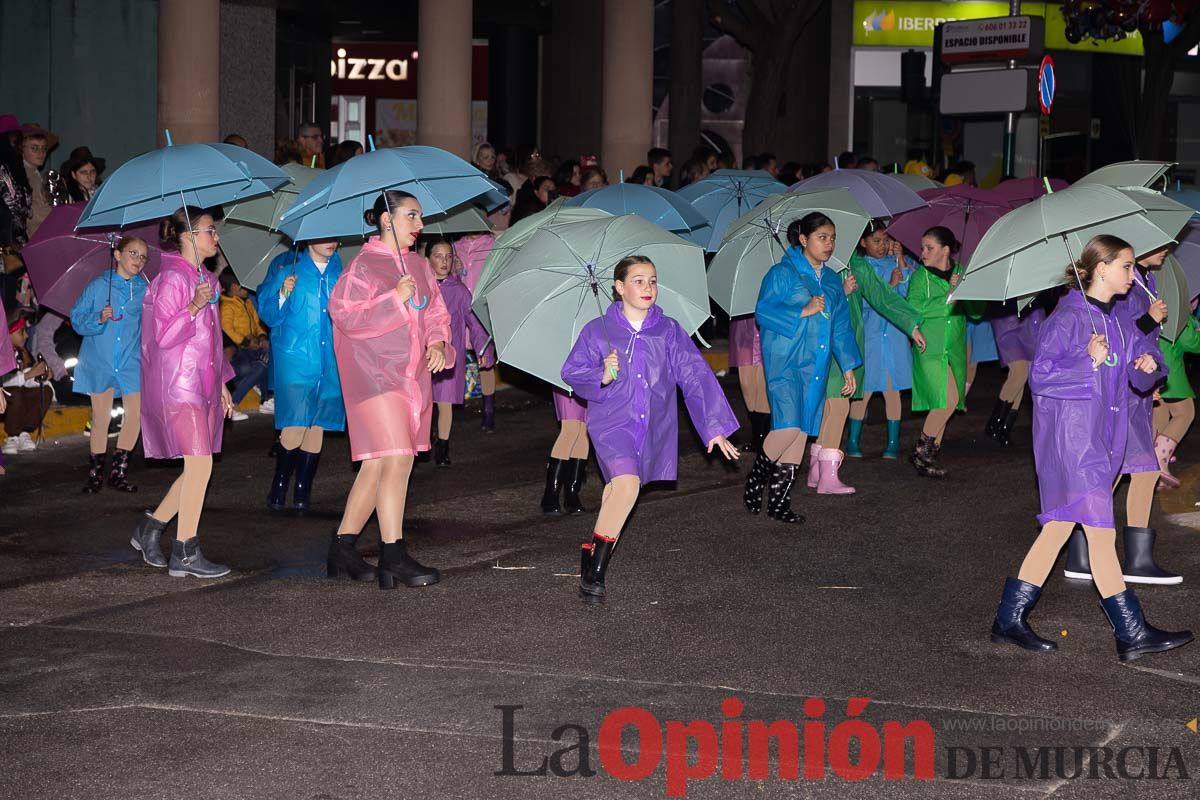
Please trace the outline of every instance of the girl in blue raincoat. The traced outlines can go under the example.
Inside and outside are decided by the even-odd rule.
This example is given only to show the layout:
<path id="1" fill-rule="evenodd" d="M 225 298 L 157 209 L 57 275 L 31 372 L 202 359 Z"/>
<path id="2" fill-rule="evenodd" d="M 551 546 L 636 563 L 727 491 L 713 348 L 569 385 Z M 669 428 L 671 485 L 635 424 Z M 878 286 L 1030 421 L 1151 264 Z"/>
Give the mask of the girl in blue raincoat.
<path id="1" fill-rule="evenodd" d="M 141 274 L 149 255 L 147 242 L 138 237 L 124 237 L 117 242 L 113 252 L 115 267 L 89 283 L 71 309 L 71 325 L 83 340 L 74 374 L 73 391 L 91 396 L 92 414 L 89 473 L 83 491 L 92 495 L 103 487 L 109 425 L 114 398 L 122 398 L 123 419 L 108 477 L 110 487 L 120 491 L 135 492 L 137 487 L 129 482 L 127 475 L 129 456 L 140 434 L 141 367 L 140 353 L 142 301 L 149 284 Z"/>
<path id="2" fill-rule="evenodd" d="M 259 317 L 270 329 L 272 382 L 275 392 L 275 425 L 281 432 L 274 475 L 267 500 L 268 507 L 276 511 L 284 510 L 293 472 L 295 476 L 293 507 L 303 513 L 309 509 L 312 483 L 317 469 L 325 430 L 344 431 L 346 419 L 334 350 L 332 325 L 327 309 L 330 295 L 343 269 L 335 240 L 309 242 L 300 254 L 288 251 L 275 258 L 257 292 Z"/>
<path id="3" fill-rule="evenodd" d="M 561 371 L 562 378 L 588 406 L 588 429 L 606 485 L 591 544 L 583 544 L 579 595 L 587 603 L 605 602 L 605 574 L 616 542 L 644 483 L 675 480 L 678 466 L 677 387 L 682 390 L 688 412 L 710 453 L 716 447 L 725 457 L 736 461 L 739 450 L 726 439 L 739 425 L 709 365 L 679 323 L 664 314 L 656 304 L 658 291 L 655 265 L 645 256 L 633 255 L 623 259 L 614 267 L 614 302 L 603 316 L 584 326 Z"/>
<path id="4" fill-rule="evenodd" d="M 826 397 L 826 382 L 832 358 L 844 375 L 843 396 L 852 397 L 856 388 L 855 369 L 863 363 L 852 328 L 841 276 L 825 264 L 832 256 L 836 240 L 836 227 L 827 216 L 816 211 L 792 223 L 786 232 L 789 246 L 781 262 L 772 267 L 762 281 L 755 314 L 759 326 L 769 404 L 772 411 L 771 429 L 755 462 L 745 485 L 744 504 L 751 513 L 761 512 L 766 487 L 768 516 L 786 523 L 801 523 L 805 518 L 791 509 L 791 493 L 808 436 L 818 436 Z"/>

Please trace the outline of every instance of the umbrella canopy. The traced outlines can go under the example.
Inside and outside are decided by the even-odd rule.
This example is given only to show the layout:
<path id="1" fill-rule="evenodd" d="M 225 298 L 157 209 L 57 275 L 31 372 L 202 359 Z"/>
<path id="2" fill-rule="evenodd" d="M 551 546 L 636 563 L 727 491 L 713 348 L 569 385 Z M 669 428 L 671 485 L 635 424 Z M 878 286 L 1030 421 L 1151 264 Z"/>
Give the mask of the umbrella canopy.
<path id="1" fill-rule="evenodd" d="M 542 211 L 525 218 L 509 228 L 496 240 L 485 261 L 473 295 L 472 310 L 488 331 L 492 330 L 490 313 L 486 299 L 487 290 L 503 272 L 505 265 L 516 253 L 538 230 L 551 224 L 587 221 L 608 218 L 614 216 L 599 209 L 566 207 L 563 202 L 564 198 L 559 198 Z"/>
<path id="2" fill-rule="evenodd" d="M 374 233 L 374 228 L 365 222 L 364 215 L 383 190 L 401 190 L 413 195 L 421 205 L 422 215 L 440 214 L 495 190 L 495 185 L 482 172 L 459 157 L 438 148 L 425 146 L 408 146 L 372 150 L 323 172 L 306 187 L 283 216 L 279 229 L 294 241 L 360 236 Z"/>
<path id="3" fill-rule="evenodd" d="M 948 188 L 925 190 L 918 193 L 930 205 L 894 216 L 887 227 L 888 234 L 901 243 L 911 252 L 920 253 L 922 235 L 929 229 L 938 225 L 948 227 L 960 242 L 959 260 L 969 264 L 975 249 L 989 227 L 1014 208 L 990 190 L 980 189 L 964 183 Z"/>
<path id="4" fill-rule="evenodd" d="M 665 230 L 681 234 L 696 230 L 709 223 L 704 216 L 679 194 L 656 187 L 624 183 L 619 183 L 581 193 L 565 201 L 566 207 L 590 208 L 602 210 L 614 215 L 633 214 L 659 226 Z"/>
<path id="5" fill-rule="evenodd" d="M 246 225 L 252 225 L 266 230 L 277 231 L 283 215 L 291 206 L 299 194 L 323 171 L 293 163 L 289 163 L 280 168 L 292 182 L 282 187 L 272 195 L 258 197 L 230 204 L 224 210 L 223 222 L 233 222 Z"/>
<path id="6" fill-rule="evenodd" d="M 434 234 L 444 235 L 491 232 L 493 227 L 475 204 L 468 203 L 451 210 L 443 214 L 433 216 L 424 220 L 423 234 L 428 235 Z"/>
<path id="7" fill-rule="evenodd" d="M 86 286 L 95 278 L 113 269 L 112 249 L 122 236 L 137 236 L 147 242 L 149 258 L 142 269 L 147 280 L 153 278 L 159 270 L 161 255 L 157 226 L 144 225 L 117 230 L 76 231 L 76 226 L 85 206 L 81 203 L 56 205 L 22 251 L 30 279 L 40 304 L 64 316 L 69 316 L 72 307 Z"/>
<path id="8" fill-rule="evenodd" d="M 1165 196 L 1161 192 L 1139 187 L 1122 187 L 1117 190 L 1145 209 L 1148 218 L 1151 222 L 1174 238 L 1191 221 L 1193 214 L 1192 209 Z M 1136 255 L 1145 255 L 1144 251 L 1139 251 Z"/>
<path id="9" fill-rule="evenodd" d="M 505 265 L 485 295 L 491 314 L 498 359 L 569 391 L 560 376 L 562 366 L 583 327 L 609 306 L 614 265 L 628 255 L 641 254 L 651 259 L 656 266 L 659 292 L 657 303 L 691 335 L 710 317 L 702 249 L 633 214 L 567 223 L 553 223 L 539 228 Z"/>
<path id="10" fill-rule="evenodd" d="M 798 182 L 789 187 L 790 192 L 810 191 L 820 189 L 845 188 L 852 194 L 856 202 L 874 219 L 890 218 L 900 213 L 925 206 L 926 202 L 911 189 L 892 176 L 884 173 L 854 169 L 840 169 L 816 175 Z"/>
<path id="11" fill-rule="evenodd" d="M 246 148 L 223 144 L 185 144 L 167 146 L 136 157 L 121 166 L 101 184 L 85 208 L 77 224 L 78 228 L 117 227 L 168 216 L 185 204 L 205 208 L 211 208 L 275 191 L 292 180 L 280 168 Z"/>
<path id="12" fill-rule="evenodd" d="M 915 192 L 919 192 L 923 190 L 943 188 L 944 184 L 932 179 L 919 174 L 897 173 L 887 173 L 893 178 L 906 186 Z"/>
<path id="13" fill-rule="evenodd" d="M 1047 194 L 1045 182 L 1042 178 L 1034 177 L 1008 179 L 998 184 L 991 190 L 1015 208 L 1016 207 Z M 1058 192 L 1064 190 L 1070 185 L 1065 181 L 1051 177 L 1049 181 L 1052 192 Z"/>
<path id="14" fill-rule="evenodd" d="M 1077 181 L 1078 184 L 1096 183 L 1116 187 L 1149 187 L 1163 179 L 1165 174 L 1176 164 L 1169 162 L 1134 160 L 1107 165 L 1093 171 Z"/>
<path id="15" fill-rule="evenodd" d="M 677 194 L 692 204 L 706 219 L 709 227 L 701 230 L 707 233 L 706 241 L 701 242 L 692 237 L 693 241 L 706 247 L 709 252 L 717 252 L 730 225 L 772 194 L 786 192 L 786 185 L 760 170 L 723 170 L 718 170 L 706 177 L 681 189 Z"/>
<path id="16" fill-rule="evenodd" d="M 1171 243 L 1174 235 L 1165 232 L 1150 221 L 1144 208 L 1117 189 L 1098 184 L 1085 184 L 1043 196 L 1007 214 L 990 228 L 978 246 L 962 281 L 951 295 L 956 300 L 1004 300 L 1038 292 L 1062 284 L 1066 268 L 1079 257 L 1085 244 L 1095 235 L 1110 234 L 1128 241 L 1137 253 L 1147 253 Z"/>
<path id="17" fill-rule="evenodd" d="M 1173 343 L 1186 326 L 1191 313 L 1190 301 L 1192 297 L 1189 290 L 1187 277 L 1178 259 L 1170 254 L 1156 274 L 1157 295 L 1168 305 L 1168 316 L 1163 325 L 1161 335 Z M 1138 283 L 1129 291 L 1145 291 Z"/>
<path id="18" fill-rule="evenodd" d="M 1177 188 L 1166 192 L 1166 196 L 1176 201 L 1193 209 L 1194 213 L 1200 214 L 1200 190 Z"/>
<path id="19" fill-rule="evenodd" d="M 775 195 L 732 224 L 724 242 L 709 267 L 708 278 L 710 297 L 732 317 L 754 313 L 762 280 L 770 269 L 782 259 L 787 247 L 786 230 L 791 223 L 814 211 L 824 213 L 833 220 L 838 234 L 834 254 L 829 265 L 843 272 L 871 216 L 856 201 L 850 192 L 842 187 L 828 190 Z"/>
<path id="20" fill-rule="evenodd" d="M 1190 221 L 1183 229 L 1177 238 L 1179 242 L 1173 252 L 1173 256 L 1177 259 L 1185 275 L 1188 288 L 1187 295 L 1189 299 L 1200 294 L 1200 221 Z"/>

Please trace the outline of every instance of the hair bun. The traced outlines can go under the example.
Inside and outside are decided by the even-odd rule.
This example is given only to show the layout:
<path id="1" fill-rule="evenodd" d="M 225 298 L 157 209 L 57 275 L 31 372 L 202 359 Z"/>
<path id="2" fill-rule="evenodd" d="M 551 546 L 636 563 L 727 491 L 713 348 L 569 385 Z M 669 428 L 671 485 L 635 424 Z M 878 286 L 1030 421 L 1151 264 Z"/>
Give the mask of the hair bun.
<path id="1" fill-rule="evenodd" d="M 364 220 L 367 225 L 374 227 L 378 227 L 378 217 L 373 209 L 367 209 L 363 215 Z"/>

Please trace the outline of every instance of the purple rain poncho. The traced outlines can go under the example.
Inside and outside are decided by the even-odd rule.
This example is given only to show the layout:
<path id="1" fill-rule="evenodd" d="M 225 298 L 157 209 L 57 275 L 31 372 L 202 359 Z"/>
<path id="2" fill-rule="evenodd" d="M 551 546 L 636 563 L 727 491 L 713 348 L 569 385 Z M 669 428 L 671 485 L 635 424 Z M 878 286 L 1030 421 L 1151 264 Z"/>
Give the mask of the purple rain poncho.
<path id="1" fill-rule="evenodd" d="M 1002 307 L 990 321 L 996 346 L 1002 366 L 1007 366 L 1016 361 L 1032 361 L 1036 351 L 1039 330 L 1046 318 L 1045 310 L 1039 306 L 1030 308 L 1018 315 L 1014 308 Z"/>
<path id="2" fill-rule="evenodd" d="M 478 353 L 481 368 L 490 368 L 494 363 L 494 349 L 490 342 L 486 348 L 481 347 L 483 342 L 488 342 L 489 335 L 470 308 L 472 298 L 471 291 L 460 278 L 452 272 L 445 279 L 438 281 L 442 296 L 450 315 L 451 345 L 456 353 L 465 354 L 467 337 L 482 351 Z M 432 376 L 432 397 L 434 403 L 450 403 L 460 405 L 464 403 L 466 380 L 466 357 L 459 357 L 453 366 Z"/>
<path id="3" fill-rule="evenodd" d="M 1152 419 L 1154 401 L 1152 393 L 1157 381 L 1143 389 L 1139 389 L 1132 394 L 1128 421 L 1129 425 L 1128 438 L 1121 474 L 1159 471 L 1159 466 L 1154 447 L 1155 438 Z M 1134 270 L 1135 281 L 1126 295 L 1115 299 L 1115 312 L 1122 315 L 1127 324 L 1126 328 L 1143 337 L 1153 346 L 1144 351 L 1154 354 L 1157 362 L 1162 360 L 1156 345 L 1162 330 L 1161 325 L 1146 317 L 1152 300 L 1138 282 L 1157 295 L 1156 279 L 1153 273 L 1135 265 Z"/>

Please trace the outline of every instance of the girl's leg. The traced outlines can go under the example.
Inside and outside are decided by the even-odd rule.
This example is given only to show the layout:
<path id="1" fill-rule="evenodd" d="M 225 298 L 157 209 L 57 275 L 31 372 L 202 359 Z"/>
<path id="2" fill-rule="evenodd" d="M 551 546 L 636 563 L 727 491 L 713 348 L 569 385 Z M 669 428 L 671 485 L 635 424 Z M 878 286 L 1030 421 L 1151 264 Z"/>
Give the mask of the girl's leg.
<path id="1" fill-rule="evenodd" d="M 483 396 L 493 396 L 496 390 L 496 375 L 495 368 L 479 369 L 481 392 Z"/>
<path id="2" fill-rule="evenodd" d="M 451 432 L 453 417 L 453 405 L 449 402 L 437 402 L 437 438 L 443 440 L 449 440 Z"/>
<path id="3" fill-rule="evenodd" d="M 1184 400 L 1164 402 L 1169 414 L 1169 421 L 1163 429 L 1155 428 L 1176 443 L 1181 441 L 1187 433 L 1195 419 L 1195 405 L 1193 399 L 1189 398 Z"/>
<path id="4" fill-rule="evenodd" d="M 840 449 L 842 437 L 850 408 L 850 399 L 842 397 L 826 399 L 822 423 L 818 438 L 817 445 L 823 449 Z"/>
<path id="5" fill-rule="evenodd" d="M 799 464 L 803 458 L 807 435 L 798 428 L 772 430 L 765 439 L 763 447 L 763 454 L 772 461 L 784 463 Z"/>
<path id="6" fill-rule="evenodd" d="M 306 429 L 298 429 L 303 431 L 303 437 L 297 445 L 302 450 L 309 453 L 320 453 L 323 446 L 323 428 L 316 426 L 311 426 Z"/>
<path id="7" fill-rule="evenodd" d="M 375 500 L 382 540 L 386 545 L 403 539 L 403 524 L 407 493 L 414 457 L 410 455 L 383 456 L 381 471 Z"/>
<path id="8" fill-rule="evenodd" d="M 1093 578 L 1102 600 L 1125 591 L 1126 587 L 1116 552 L 1115 538 L 1116 532 L 1111 528 L 1094 528 L 1090 526 L 1083 526 L 1087 538 L 1089 559 Z"/>
<path id="9" fill-rule="evenodd" d="M 157 521 L 164 524 L 169 523 L 179 511 L 180 505 L 180 499 L 183 483 L 182 473 L 173 483 L 164 497 L 151 515 Z"/>
<path id="10" fill-rule="evenodd" d="M 867 412 L 870 400 L 873 395 L 873 392 L 864 392 L 862 400 L 855 400 L 851 401 L 849 409 L 849 420 L 863 421 Z"/>
<path id="11" fill-rule="evenodd" d="M 1171 413 L 1167 406 L 1166 401 L 1161 400 L 1154 403 L 1152 414 L 1152 428 L 1155 435 L 1163 434 L 1170 420 Z"/>
<path id="12" fill-rule="evenodd" d="M 343 516 L 338 529 L 338 535 L 359 535 L 376 507 L 376 502 L 382 471 L 382 460 L 377 458 L 363 460 L 347 499 Z"/>
<path id="13" fill-rule="evenodd" d="M 550 454 L 551 458 L 565 461 L 571 457 L 570 454 L 575 441 L 575 437 L 576 433 L 570 425 L 573 420 L 564 420 L 560 422 L 560 431 L 558 436 L 555 441 Z"/>
<path id="14" fill-rule="evenodd" d="M 280 434 L 280 445 L 283 449 L 290 450 L 295 450 L 301 446 L 304 440 L 306 432 L 306 428 L 299 426 L 288 426 L 283 428 Z"/>
<path id="15" fill-rule="evenodd" d="M 901 417 L 901 394 L 899 390 L 892 389 L 884 391 L 886 418 L 891 421 L 899 421 Z"/>
<path id="16" fill-rule="evenodd" d="M 1025 386 L 1027 382 L 1030 363 L 1024 359 L 1008 363 L 1008 374 L 999 394 L 999 399 L 1004 402 L 1011 403 L 1014 411 L 1019 408 L 1023 398 Z"/>
<path id="17" fill-rule="evenodd" d="M 564 423 L 564 427 L 568 425 L 577 432 L 570 451 L 570 458 L 584 460 L 588 459 L 590 451 L 588 437 L 585 422 L 578 420 L 572 420 Z"/>
<path id="18" fill-rule="evenodd" d="M 978 363 L 968 362 L 964 388 L 964 394 L 968 393 L 971 385 L 972 385 L 976 376 Z"/>
<path id="19" fill-rule="evenodd" d="M 616 541 L 636 502 L 640 489 L 640 478 L 635 475 L 621 475 L 615 477 L 606 486 L 603 492 L 601 508 L 594 529 L 596 535 L 606 540 Z"/>
<path id="20" fill-rule="evenodd" d="M 1067 521 L 1053 521 L 1045 524 L 1035 541 L 1027 553 L 1018 573 L 1018 579 L 1025 582 L 1039 587 L 1043 585 L 1055 563 L 1061 550 L 1073 530 L 1075 523 Z"/>
<path id="21" fill-rule="evenodd" d="M 754 407 L 755 395 L 757 390 L 755 385 L 751 367 L 739 366 L 737 372 L 739 386 L 744 403 L 748 412 L 752 412 L 756 410 Z"/>
<path id="22" fill-rule="evenodd" d="M 754 404 L 753 410 L 759 413 L 766 414 L 770 414 L 770 408 L 767 393 L 764 368 L 762 365 L 747 367 L 753 378 L 754 390 L 753 398 Z"/>
<path id="23" fill-rule="evenodd" d="M 1149 523 L 1155 486 L 1159 478 L 1160 473 L 1156 471 L 1134 473 L 1130 475 L 1130 483 L 1127 495 L 1126 513 L 1128 526 L 1143 528 L 1149 527 Z"/>
<path id="24" fill-rule="evenodd" d="M 133 449 L 140 434 L 140 392 L 122 395 L 123 412 L 121 429 L 116 445 L 118 449 L 129 451 Z M 93 438 L 96 433 L 93 429 Z"/>
<path id="25" fill-rule="evenodd" d="M 188 541 L 196 536 L 212 467 L 212 455 L 197 455 L 184 457 L 184 470 L 179 482 L 181 488 L 179 498 L 177 534 L 177 541 Z"/>
<path id="26" fill-rule="evenodd" d="M 496 374 L 495 367 L 487 369 L 479 369 L 482 398 L 482 407 L 481 429 L 487 432 L 495 432 L 495 410 L 494 395 L 496 388 Z"/>
<path id="27" fill-rule="evenodd" d="M 948 420 L 953 416 L 959 401 L 957 386 L 953 369 L 948 367 L 947 374 L 947 400 L 946 407 L 932 410 L 928 413 L 922 433 L 934 439 L 940 447 Z"/>
<path id="28" fill-rule="evenodd" d="M 111 419 L 111 414 L 114 397 L 114 390 L 110 388 L 104 392 L 91 394 L 92 428 L 90 435 L 90 452 L 94 455 L 101 455 L 107 453 L 107 437 Z"/>

